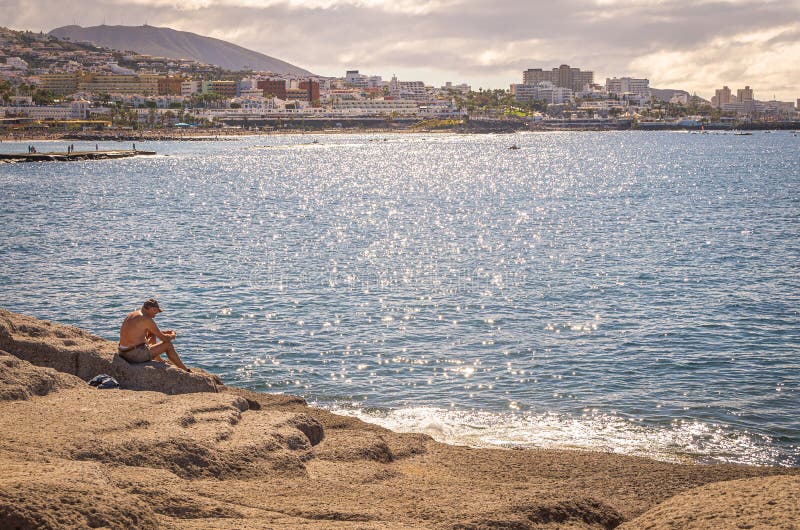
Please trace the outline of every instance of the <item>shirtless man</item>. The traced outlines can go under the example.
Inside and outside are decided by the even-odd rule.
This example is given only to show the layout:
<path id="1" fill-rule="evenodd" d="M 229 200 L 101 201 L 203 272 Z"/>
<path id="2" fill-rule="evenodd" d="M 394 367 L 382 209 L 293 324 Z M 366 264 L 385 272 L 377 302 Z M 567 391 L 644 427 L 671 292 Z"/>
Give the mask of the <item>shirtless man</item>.
<path id="1" fill-rule="evenodd" d="M 164 362 L 160 356 L 165 352 L 172 364 L 183 370 L 190 372 L 180 359 L 172 343 L 177 334 L 172 330 L 161 331 L 155 323 L 154 318 L 161 310 L 158 303 L 155 299 L 147 299 L 141 309 L 134 311 L 127 315 L 121 327 L 118 349 L 120 356 L 127 361 L 133 363 L 140 363 L 150 361 Z M 162 342 L 156 343 L 159 338 Z"/>

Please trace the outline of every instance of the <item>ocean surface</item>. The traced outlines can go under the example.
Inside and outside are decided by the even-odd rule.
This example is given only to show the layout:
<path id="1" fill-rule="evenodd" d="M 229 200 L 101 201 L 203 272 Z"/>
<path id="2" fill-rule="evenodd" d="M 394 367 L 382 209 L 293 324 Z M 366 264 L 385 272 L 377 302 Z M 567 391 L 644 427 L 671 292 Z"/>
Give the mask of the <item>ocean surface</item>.
<path id="1" fill-rule="evenodd" d="M 441 134 L 263 136 L 204 142 L 137 142 L 137 148 L 158 151 L 156 156 L 107 161 L 0 165 L 0 307 L 85 328 L 116 341 L 122 317 L 148 297 L 157 297 L 165 310 L 156 322 L 178 332 L 177 348 L 187 363 L 217 373 L 230 385 L 304 396 L 310 403 L 403 431 L 425 432 L 442 441 L 478 446 L 576 448 L 649 456 L 666 460 L 800 466 L 800 137 L 790 132 L 755 133 L 751 136 L 657 132 L 569 132 L 469 136 Z M 65 149 L 67 142 L 2 142 L 1 152 Z M 75 142 L 75 150 L 94 149 L 94 143 Z M 100 142 L 100 149 L 131 146 Z"/>

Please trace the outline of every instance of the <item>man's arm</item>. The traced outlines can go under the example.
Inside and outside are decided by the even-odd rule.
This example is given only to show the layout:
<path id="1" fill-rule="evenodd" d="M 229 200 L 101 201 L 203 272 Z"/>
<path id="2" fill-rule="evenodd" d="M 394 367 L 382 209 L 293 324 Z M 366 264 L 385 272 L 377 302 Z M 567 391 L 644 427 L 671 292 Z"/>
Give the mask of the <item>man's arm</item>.
<path id="1" fill-rule="evenodd" d="M 154 320 L 148 318 L 148 325 L 147 329 L 153 336 L 157 337 L 163 341 L 168 342 L 174 340 L 177 334 L 173 331 L 162 332 L 158 327 Z"/>

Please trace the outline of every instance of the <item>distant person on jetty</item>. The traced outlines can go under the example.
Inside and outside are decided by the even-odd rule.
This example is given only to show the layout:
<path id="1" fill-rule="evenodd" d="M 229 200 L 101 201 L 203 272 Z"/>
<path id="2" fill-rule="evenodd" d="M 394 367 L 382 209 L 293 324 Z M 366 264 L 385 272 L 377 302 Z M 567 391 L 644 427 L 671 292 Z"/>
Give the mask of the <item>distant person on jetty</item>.
<path id="1" fill-rule="evenodd" d="M 161 354 L 165 353 L 172 364 L 181 369 L 190 372 L 180 359 L 172 343 L 177 334 L 172 330 L 160 331 L 154 320 L 155 316 L 162 311 L 156 299 L 147 299 L 141 309 L 129 313 L 122 323 L 118 348 L 119 354 L 125 360 L 132 363 L 139 363 L 151 361 L 163 362 Z M 163 341 L 157 344 L 157 339 Z"/>

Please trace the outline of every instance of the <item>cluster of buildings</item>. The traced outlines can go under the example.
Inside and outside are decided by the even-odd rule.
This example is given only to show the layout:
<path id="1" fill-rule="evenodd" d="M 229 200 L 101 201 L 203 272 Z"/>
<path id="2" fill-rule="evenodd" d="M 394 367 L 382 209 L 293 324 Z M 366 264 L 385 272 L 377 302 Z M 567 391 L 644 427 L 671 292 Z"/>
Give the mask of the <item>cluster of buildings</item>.
<path id="1" fill-rule="evenodd" d="M 649 80 L 627 77 L 606 79 L 604 87 L 594 82 L 594 72 L 586 71 L 564 64 L 550 70 L 536 69 L 528 69 L 523 72 L 523 82 L 519 84 L 512 84 L 510 88 L 516 102 L 524 103 L 541 102 L 551 106 L 576 106 L 577 110 L 606 113 L 610 112 L 615 114 L 625 112 L 630 105 L 644 106 L 649 104 L 651 97 Z"/>
<path id="2" fill-rule="evenodd" d="M 357 70 L 348 70 L 343 77 L 301 76 L 263 72 L 231 73 L 214 66 L 190 60 L 175 60 L 67 42 L 42 34 L 16 32 L 0 28 L 0 79 L 19 89 L 16 95 L 0 91 L 0 118 L 25 116 L 30 118 L 75 120 L 100 119 L 120 108 L 128 109 L 143 121 L 173 122 L 187 110 L 191 115 L 212 120 L 287 117 L 346 117 L 461 118 L 466 115 L 463 102 L 471 92 L 470 85 L 448 83 L 438 88 L 422 82 L 362 74 Z M 522 72 L 522 83 L 509 86 L 513 98 L 517 103 L 540 104 L 539 109 L 557 113 L 561 108 L 587 115 L 635 117 L 640 110 L 650 108 L 653 101 L 648 79 L 625 77 L 606 78 L 604 85 L 596 83 L 593 72 L 563 64 L 552 69 L 532 68 Z M 728 87 L 722 87 L 712 99 L 712 106 L 729 115 L 779 115 L 796 113 L 793 103 L 756 101 L 750 88 L 739 89 L 734 96 Z M 54 99 L 54 105 L 37 105 L 34 93 Z M 688 94 L 673 97 L 673 103 L 688 103 Z"/>
<path id="3" fill-rule="evenodd" d="M 266 72 L 254 72 L 238 75 L 195 61 L 180 61 L 69 43 L 41 34 L 21 33 L 4 30 L 0 35 L 0 77 L 13 85 L 30 87 L 27 94 L 6 97 L 0 112 L 7 117 L 25 116 L 38 119 L 76 119 L 101 118 L 115 107 L 129 108 L 151 120 L 153 114 L 177 115 L 176 109 L 191 109 L 191 115 L 211 119 L 295 116 L 354 117 L 371 116 L 437 118 L 462 118 L 465 113 L 453 104 L 453 95 L 470 93 L 469 85 L 448 83 L 441 87 L 430 86 L 421 81 L 383 80 L 380 76 L 360 74 L 357 70 L 347 71 L 343 77 L 299 76 Z M 63 102 L 46 108 L 34 104 L 33 94 L 38 91 Z"/>
<path id="4" fill-rule="evenodd" d="M 604 85 L 594 83 L 594 72 L 584 71 L 564 64 L 550 70 L 536 69 L 528 69 L 523 72 L 523 82 L 519 84 L 512 84 L 510 88 L 516 102 L 533 103 L 538 102 L 557 107 L 570 107 L 580 111 L 597 112 L 601 114 L 627 115 L 632 116 L 643 109 L 649 109 L 652 105 L 653 100 L 648 78 L 621 77 L 607 78 Z M 800 107 L 800 99 L 796 105 L 791 102 L 769 101 L 765 102 L 754 100 L 753 91 L 748 85 L 733 95 L 728 87 L 717 90 L 716 95 L 712 98 L 711 105 L 729 116 L 759 116 L 794 117 Z M 687 104 L 691 98 L 685 93 L 676 93 L 665 103 Z"/>
<path id="5" fill-rule="evenodd" d="M 453 94 L 469 92 L 470 86 L 449 84 L 439 88 L 431 87 L 420 81 L 383 80 L 378 76 L 366 76 L 350 70 L 342 78 L 300 77 L 286 74 L 254 73 L 235 79 L 198 79 L 178 74 L 137 73 L 120 67 L 115 63 L 109 63 L 105 72 L 62 72 L 37 75 L 36 88 L 66 99 L 93 102 L 90 112 L 103 113 L 96 105 L 107 106 L 117 103 L 125 107 L 153 109 L 158 113 L 171 109 L 191 108 L 193 115 L 221 119 L 227 118 L 235 119 L 266 116 L 297 115 L 334 117 L 395 116 L 431 118 L 454 118 L 465 114 L 453 105 Z M 24 114 L 32 99 L 16 97 L 14 112 Z"/>
<path id="6" fill-rule="evenodd" d="M 712 106 L 726 113 L 733 113 L 738 116 L 760 114 L 774 114 L 785 115 L 795 113 L 795 104 L 791 102 L 783 102 L 774 100 L 770 101 L 760 101 L 755 99 L 753 90 L 750 86 L 746 86 L 737 90 L 735 96 L 727 85 L 722 88 L 716 90 L 714 95 L 711 100 Z M 797 101 L 797 108 L 800 109 L 800 98 Z"/>

